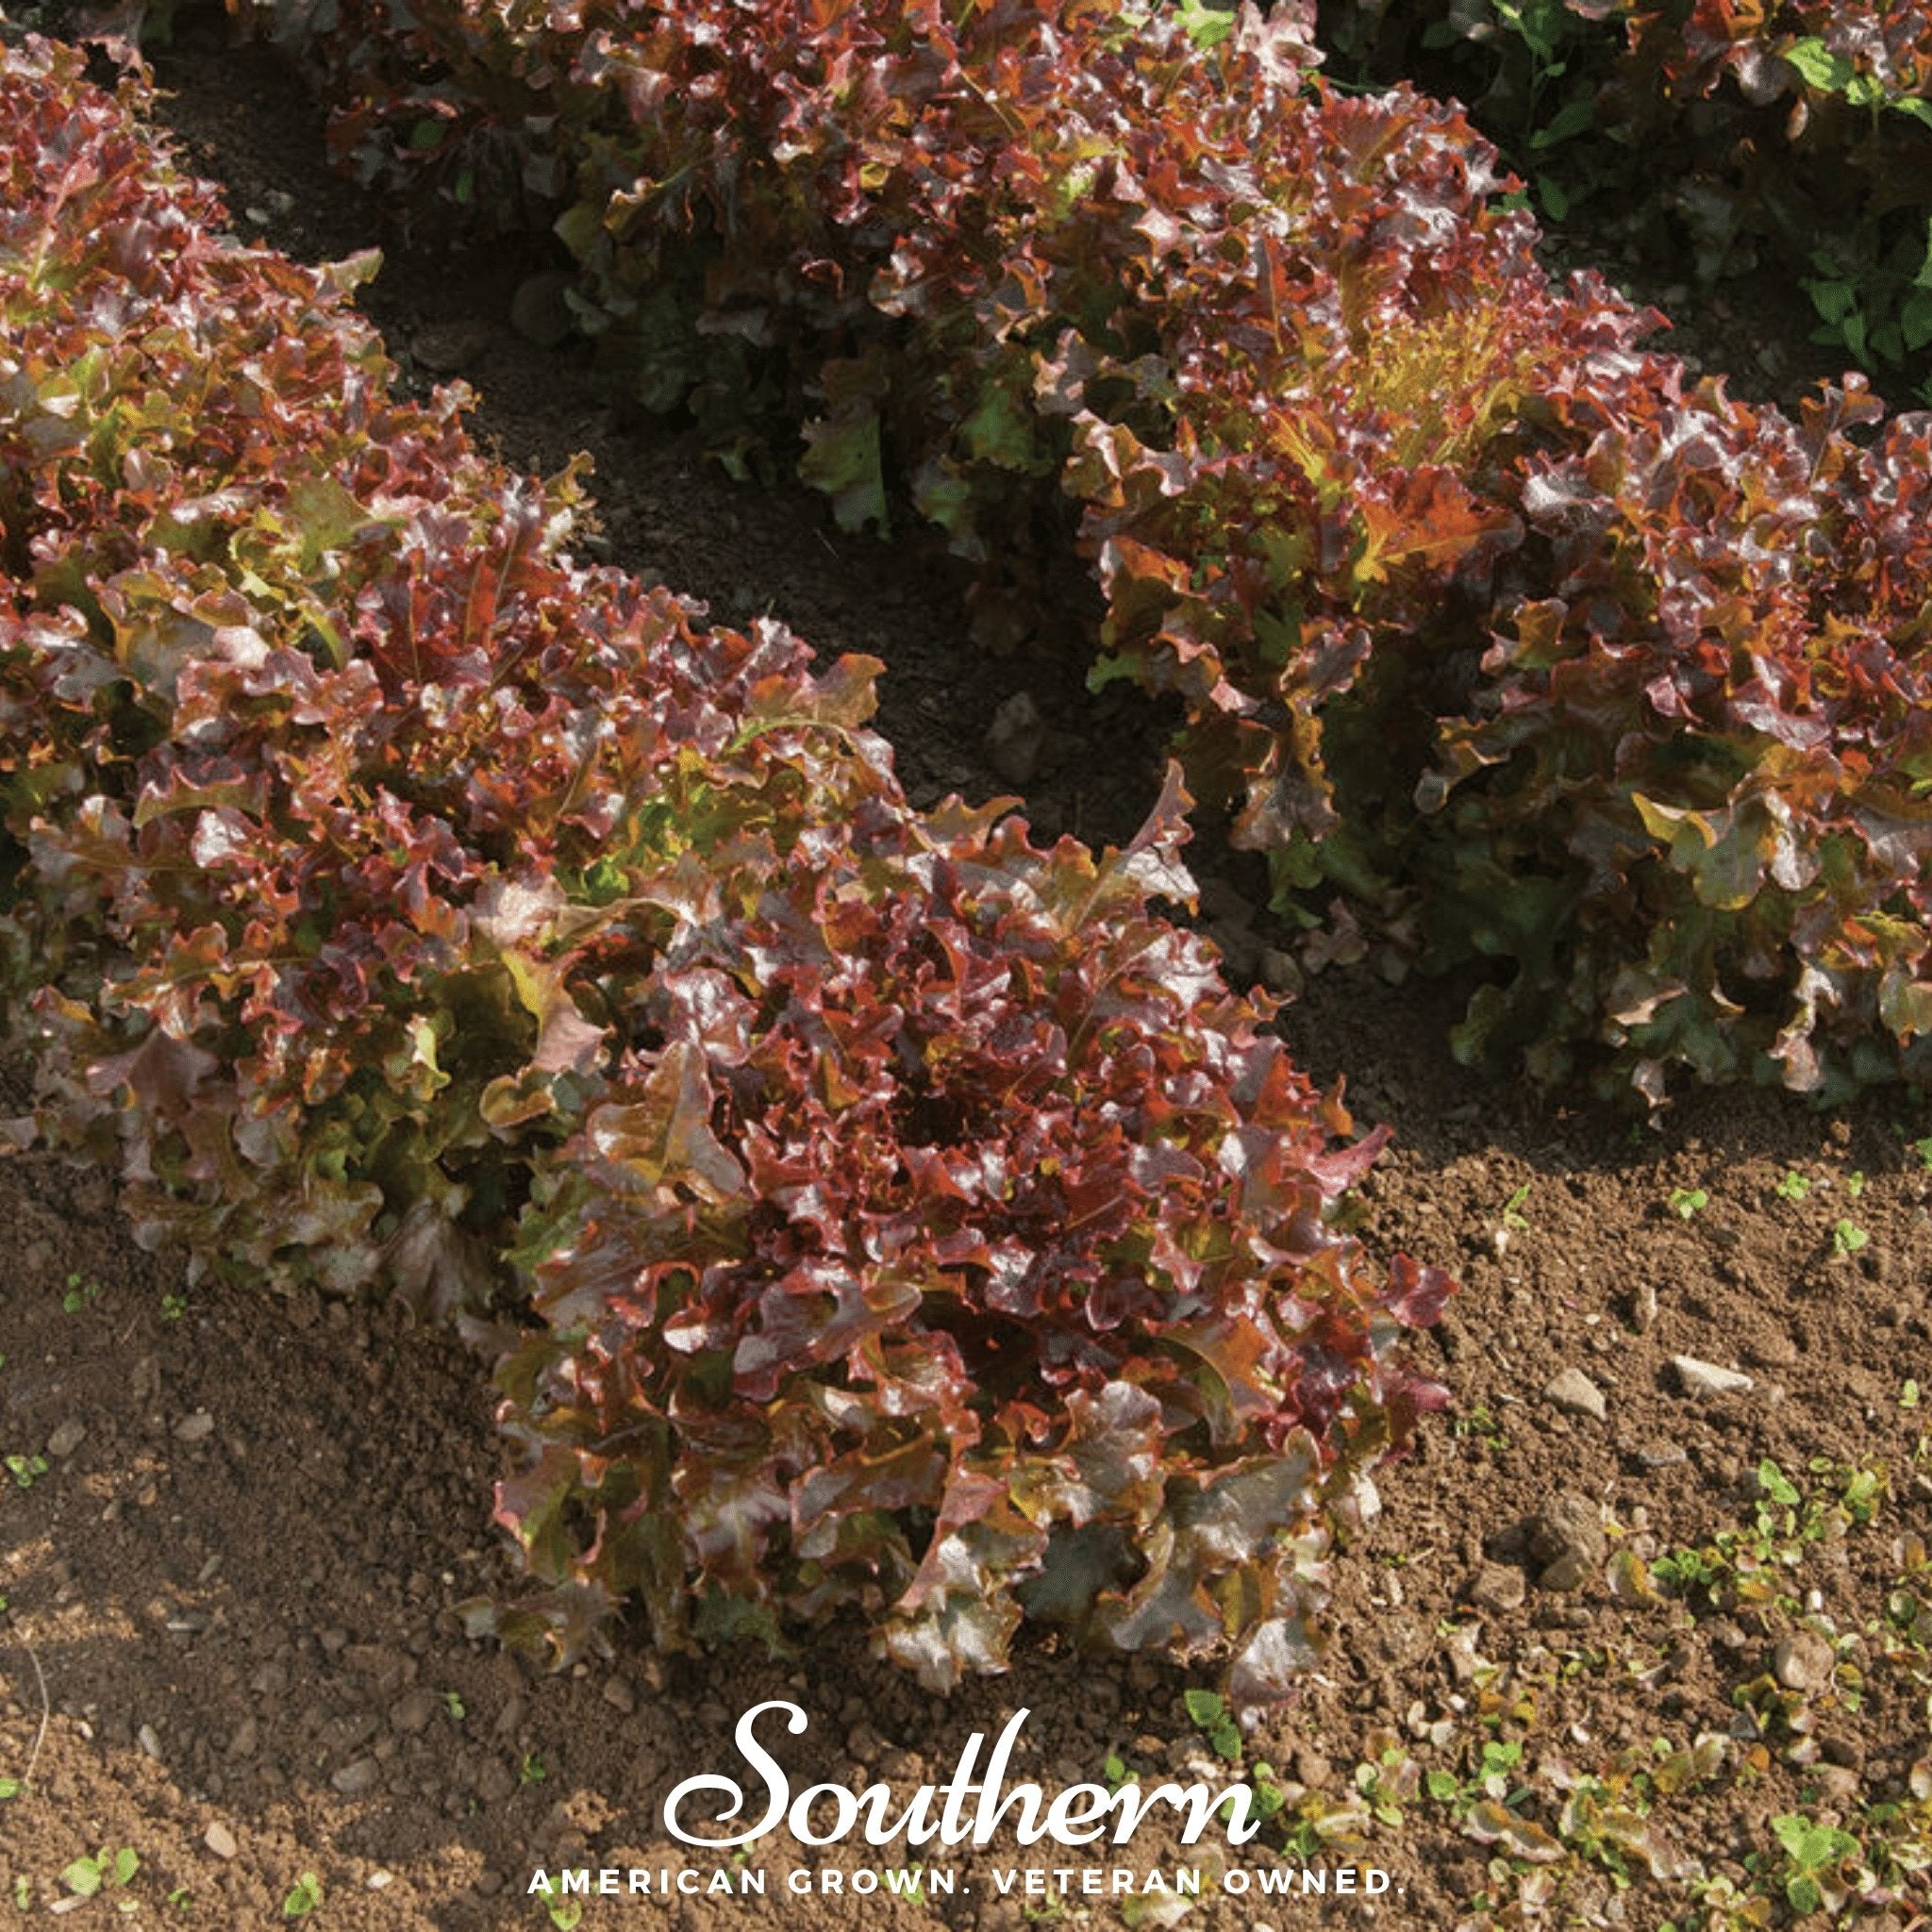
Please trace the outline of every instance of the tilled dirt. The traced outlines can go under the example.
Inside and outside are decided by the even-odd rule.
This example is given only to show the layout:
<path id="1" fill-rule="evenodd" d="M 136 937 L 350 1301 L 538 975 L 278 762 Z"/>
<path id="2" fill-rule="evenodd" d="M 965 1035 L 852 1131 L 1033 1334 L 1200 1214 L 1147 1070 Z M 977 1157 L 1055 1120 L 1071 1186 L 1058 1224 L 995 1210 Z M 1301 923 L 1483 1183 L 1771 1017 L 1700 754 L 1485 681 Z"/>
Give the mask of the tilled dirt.
<path id="1" fill-rule="evenodd" d="M 1657 1924 L 1685 1895 L 1687 1861 L 1744 1885 L 1780 1814 L 1852 1823 L 1909 1789 L 1927 1742 L 1925 1652 L 1888 1638 L 1888 1607 L 1932 1518 L 1932 1461 L 1907 1381 L 1932 1383 L 1932 1174 L 1910 1142 L 1932 1127 L 1893 1100 L 1829 1118 L 1765 1094 L 1698 1097 L 1653 1130 L 1478 1084 L 1449 1060 L 1447 998 L 1351 971 L 1320 974 L 1282 1019 L 1297 1058 L 1399 1138 L 1363 1191 L 1366 1239 L 1451 1269 L 1465 1287 L 1423 1355 L 1454 1401 L 1379 1482 L 1381 1511 L 1338 1552 L 1328 1648 L 1304 1696 L 1247 1741 L 1285 1805 L 1254 1846 L 1183 1849 L 1157 1814 L 1124 1851 L 810 1848 L 780 1831 L 738 1863 L 674 1843 L 661 1818 L 670 1788 L 699 1772 L 727 1772 L 762 1796 L 731 1742 L 741 1711 L 784 1698 L 810 1720 L 802 1739 L 762 1727 L 794 1786 L 943 1783 L 968 1739 L 1030 1710 L 1009 1775 L 1058 1787 L 1114 1777 L 1227 1780 L 1173 1669 L 1026 1647 L 1010 1674 L 932 1699 L 843 1628 L 781 1659 L 744 1650 L 660 1659 L 627 1627 L 612 1662 L 554 1677 L 463 1633 L 458 1605 L 512 1580 L 489 1498 L 499 1465 L 485 1364 L 392 1310 L 183 1287 L 179 1257 L 138 1253 L 115 1217 L 107 1178 L 31 1156 L 0 1164 L 8 1270 L 0 1302 L 0 1781 L 1 1913 L 230 1927 L 280 1924 L 310 1896 L 316 1925 L 403 1932 L 550 1924 L 532 1873 L 584 1866 L 650 1874 L 650 1895 L 588 1900 L 583 1924 L 764 1925 L 1014 1927 L 1043 1918 L 1236 1927 L 1283 1924 Z M 1127 694 L 1086 695 L 1074 655 L 992 660 L 967 643 L 958 578 L 927 551 L 840 536 L 804 494 L 728 484 L 674 435 L 620 420 L 578 369 L 522 339 L 508 318 L 541 254 L 421 259 L 393 248 L 368 308 L 421 375 L 471 380 L 481 428 L 513 461 L 549 469 L 591 449 L 609 554 L 708 600 L 721 619 L 771 610 L 820 647 L 884 657 L 885 728 L 914 798 L 1024 791 L 1035 824 L 1102 840 L 1131 832 L 1155 791 L 1163 725 Z M 267 58 L 192 42 L 159 64 L 167 118 L 192 164 L 225 181 L 241 224 L 313 260 L 380 240 L 378 215 L 321 168 L 314 117 Z M 1208 904 L 1234 967 L 1265 971 L 1271 936 L 1239 864 L 1219 861 Z M 1264 1900 L 1216 1882 L 1222 1865 L 1296 1871 L 1388 1874 L 1380 1896 Z M 1518 1744 L 1507 1816 L 1552 1836 L 1489 1842 L 1471 1766 Z M 1679 1793 L 1630 1776 L 1707 1733 L 1724 1766 Z M 865 1894 L 854 1874 L 922 1859 L 933 1874 L 919 1900 Z M 1590 1823 L 1636 1790 L 1654 1830 L 1649 1853 Z M 63 1872 L 125 1847 L 140 1867 L 88 1899 Z M 1683 1549 L 1724 1554 L 1724 1588 L 1664 1587 Z M 1078 1890 L 1086 1866 L 1131 1869 L 1129 1902 Z M 1199 1900 L 1143 1888 L 1180 1867 L 1207 1874 Z M 987 733 L 1023 691 L 1043 731 Z M 680 1894 L 679 1872 L 766 1893 Z M 1700 1392 L 1701 1362 L 1749 1383 Z"/>

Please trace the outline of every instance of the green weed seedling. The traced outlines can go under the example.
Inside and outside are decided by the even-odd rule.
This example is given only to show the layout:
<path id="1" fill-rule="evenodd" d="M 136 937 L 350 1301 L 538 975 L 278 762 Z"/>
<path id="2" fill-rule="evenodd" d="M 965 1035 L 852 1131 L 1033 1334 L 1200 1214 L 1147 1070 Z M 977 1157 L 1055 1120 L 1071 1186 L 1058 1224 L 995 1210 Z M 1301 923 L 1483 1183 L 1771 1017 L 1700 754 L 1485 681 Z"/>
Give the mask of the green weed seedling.
<path id="1" fill-rule="evenodd" d="M 1788 1169 L 1774 1188 L 1774 1191 L 1780 1199 L 1794 1204 L 1804 1201 L 1811 1191 L 1812 1182 L 1795 1169 Z"/>
<path id="2" fill-rule="evenodd" d="M 1834 1225 L 1832 1237 L 1832 1249 L 1834 1256 L 1845 1257 L 1856 1256 L 1866 1248 L 1870 1241 L 1870 1234 L 1848 1217 L 1841 1217 Z"/>
<path id="3" fill-rule="evenodd" d="M 49 1467 L 46 1458 L 40 1455 L 8 1454 L 1 1461 L 17 1488 L 24 1490 L 30 1489 L 38 1478 L 46 1474 Z"/>
<path id="4" fill-rule="evenodd" d="M 547 1768 L 539 1754 L 533 1751 L 525 1755 L 519 1767 L 518 1779 L 520 1786 L 527 1788 L 543 1782 L 547 1776 Z"/>
<path id="5" fill-rule="evenodd" d="M 1681 1219 L 1690 1221 L 1708 1204 L 1708 1192 L 1701 1188 L 1692 1189 L 1675 1188 L 1670 1191 L 1668 1201 L 1671 1210 Z"/>
<path id="6" fill-rule="evenodd" d="M 1241 1732 L 1223 1697 L 1218 1693 L 1203 1690 L 1189 1690 L 1184 1694 L 1184 1703 L 1189 1716 L 1217 1754 L 1232 1763 L 1240 1760 L 1242 1749 Z"/>
<path id="7" fill-rule="evenodd" d="M 1501 1216 L 1501 1225 L 1511 1232 L 1527 1232 L 1531 1224 L 1523 1211 L 1531 1192 L 1532 1183 L 1525 1182 L 1513 1191 L 1504 1206 Z"/>
<path id="8" fill-rule="evenodd" d="M 1773 1827 L 1785 1857 L 1783 1890 L 1791 1910 L 1802 1915 L 1820 1911 L 1842 1897 L 1843 1888 L 1838 1876 L 1840 1867 L 1862 1855 L 1861 1843 L 1848 1832 L 1814 1822 L 1801 1814 L 1785 1814 L 1773 1818 Z"/>
<path id="9" fill-rule="evenodd" d="M 125 1888 L 140 1870 L 141 1859 L 133 1848 L 124 1847 L 115 1852 L 103 1847 L 92 1858 L 85 1857 L 75 1859 L 59 1874 L 60 1881 L 75 1898 L 92 1898 L 108 1889 Z"/>
<path id="10" fill-rule="evenodd" d="M 1457 1440 L 1474 1440 L 1487 1452 L 1499 1452 L 1509 1447 L 1509 1438 L 1502 1424 L 1493 1411 L 1484 1405 L 1476 1405 L 1454 1420 L 1451 1432 Z"/>
<path id="11" fill-rule="evenodd" d="M 319 1876 L 312 1872 L 303 1872 L 283 1900 L 283 1918 L 293 1920 L 307 1917 L 318 1907 L 323 1899 L 323 1887 Z"/>
<path id="12" fill-rule="evenodd" d="M 63 1312 L 70 1315 L 76 1315 L 84 1312 L 99 1299 L 103 1291 L 100 1282 L 91 1277 L 84 1278 L 79 1273 L 69 1273 L 61 1301 Z"/>
<path id="13" fill-rule="evenodd" d="M 584 1915 L 580 1901 L 557 1896 L 555 1880 L 545 1874 L 537 1889 L 543 1904 L 548 1922 L 556 1932 L 574 1932 Z"/>

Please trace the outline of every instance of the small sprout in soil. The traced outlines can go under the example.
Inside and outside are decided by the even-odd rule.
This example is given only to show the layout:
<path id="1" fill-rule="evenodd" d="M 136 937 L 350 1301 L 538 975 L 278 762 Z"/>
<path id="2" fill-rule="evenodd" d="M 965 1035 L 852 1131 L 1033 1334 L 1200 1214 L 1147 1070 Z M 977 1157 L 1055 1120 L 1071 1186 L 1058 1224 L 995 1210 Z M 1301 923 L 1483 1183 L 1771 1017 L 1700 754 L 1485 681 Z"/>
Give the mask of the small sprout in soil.
<path id="1" fill-rule="evenodd" d="M 10 1777 L 0 1777 L 0 1803 L 16 1798 L 22 1790 L 22 1784 L 20 1780 Z"/>
<path id="2" fill-rule="evenodd" d="M 1501 1423 L 1487 1406 L 1477 1405 L 1455 1420 L 1452 1425 L 1453 1436 L 1464 1440 L 1474 1438 L 1488 1449 L 1500 1450 L 1508 1447 L 1508 1437 Z"/>
<path id="3" fill-rule="evenodd" d="M 1856 1838 L 1840 1829 L 1817 1823 L 1800 1814 L 1790 1813 L 1773 1818 L 1773 1828 L 1785 1854 L 1784 1892 L 1791 1910 L 1802 1915 L 1819 1911 L 1827 1906 L 1827 1887 L 1834 1895 L 1842 1890 L 1836 1884 L 1837 1869 L 1849 1859 L 1861 1857 L 1863 1848 Z"/>
<path id="4" fill-rule="evenodd" d="M 1932 1170 L 1932 1136 L 1927 1136 L 1912 1141 L 1912 1149 L 1920 1158 L 1923 1165 L 1928 1170 Z"/>
<path id="5" fill-rule="evenodd" d="M 1709 1197 L 1707 1191 L 1701 1188 L 1693 1189 L 1675 1188 L 1671 1191 L 1669 1197 L 1669 1208 L 1681 1219 L 1688 1221 L 1691 1219 L 1708 1204 Z"/>
<path id="6" fill-rule="evenodd" d="M 38 1455 L 8 1454 L 4 1458 L 4 1467 L 17 1487 L 22 1490 L 30 1489 L 36 1480 L 46 1474 L 49 1466 L 44 1457 Z"/>
<path id="7" fill-rule="evenodd" d="M 184 1886 L 176 1888 L 166 1895 L 166 1903 L 176 1910 L 185 1914 L 192 1910 L 193 1897 L 190 1889 Z"/>
<path id="8" fill-rule="evenodd" d="M 1903 1383 L 1899 1398 L 1899 1406 L 1906 1409 L 1913 1409 L 1919 1407 L 1921 1396 L 1920 1384 L 1914 1379 L 1908 1377 Z"/>
<path id="9" fill-rule="evenodd" d="M 164 1321 L 176 1322 L 182 1319 L 186 1312 L 187 1301 L 184 1294 L 175 1291 L 168 1291 L 161 1296 L 160 1314 Z"/>
<path id="10" fill-rule="evenodd" d="M 580 1923 L 583 1913 L 582 1904 L 575 1899 L 558 1898 L 555 1894 L 555 1881 L 546 1874 L 540 1882 L 537 1889 L 543 1899 L 549 1923 L 558 1932 L 572 1932 Z"/>
<path id="11" fill-rule="evenodd" d="M 1782 1178 L 1776 1183 L 1774 1191 L 1781 1199 L 1792 1203 L 1802 1202 L 1808 1194 L 1812 1186 L 1809 1179 L 1793 1169 L 1788 1169 Z"/>
<path id="12" fill-rule="evenodd" d="M 520 1786 L 527 1787 L 541 1783 L 547 1776 L 547 1769 L 539 1754 L 533 1751 L 525 1754 L 519 1768 L 518 1777 Z"/>
<path id="13" fill-rule="evenodd" d="M 1866 1186 L 1866 1176 L 1862 1171 L 1855 1170 L 1846 1178 L 1845 1187 L 1848 1197 L 1853 1200 L 1858 1199 L 1862 1194 Z"/>
<path id="14" fill-rule="evenodd" d="M 1117 1792 L 1129 1784 L 1139 1784 L 1138 1774 L 1130 1770 L 1118 1752 L 1110 1751 L 1103 1761 L 1102 1776 L 1109 1791 Z"/>
<path id="15" fill-rule="evenodd" d="M 1847 1257 L 1857 1255 L 1870 1243 L 1869 1233 L 1848 1218 L 1840 1218 L 1833 1228 L 1832 1246 L 1835 1256 Z"/>
<path id="16" fill-rule="evenodd" d="M 1189 1716 L 1217 1754 L 1231 1762 L 1239 1761 L 1241 1755 L 1241 1733 L 1222 1696 L 1214 1691 L 1191 1689 L 1185 1692 L 1183 1701 Z"/>
<path id="17" fill-rule="evenodd" d="M 318 1875 L 311 1872 L 303 1872 L 283 1901 L 282 1912 L 285 1919 L 298 1919 L 306 1917 L 319 1907 L 323 1896 L 322 1884 Z"/>
<path id="18" fill-rule="evenodd" d="M 460 1721 L 467 1716 L 466 1707 L 459 1693 L 454 1690 L 449 1690 L 442 1692 L 442 1698 L 449 1714 L 454 1720 Z"/>
<path id="19" fill-rule="evenodd" d="M 1413 1762 L 1398 1745 L 1383 1749 L 1376 1764 L 1357 1763 L 1353 1780 L 1374 1819 L 1392 1829 L 1404 1824 L 1404 1800 L 1412 1796 L 1415 1784 Z"/>
<path id="20" fill-rule="evenodd" d="M 1783 1473 L 1776 1462 L 1768 1457 L 1761 1460 L 1757 1471 L 1757 1478 L 1760 1494 L 1769 1502 L 1788 1507 L 1794 1507 L 1801 1502 L 1801 1492 Z"/>
<path id="21" fill-rule="evenodd" d="M 108 1887 L 126 1887 L 139 1871 L 141 1862 L 138 1855 L 131 1847 L 124 1847 L 117 1852 L 103 1848 L 93 1857 L 77 1857 L 60 1873 L 60 1880 L 70 1892 L 78 1898 L 92 1898 Z"/>
<path id="22" fill-rule="evenodd" d="M 84 1278 L 79 1273 L 69 1273 L 61 1303 L 63 1312 L 73 1316 L 81 1313 L 99 1298 L 102 1292 L 101 1283 L 92 1278 Z"/>
<path id="23" fill-rule="evenodd" d="M 1530 1194 L 1532 1184 L 1526 1181 L 1513 1192 L 1504 1206 L 1500 1222 L 1504 1228 L 1515 1232 L 1528 1231 L 1530 1224 L 1528 1219 L 1522 1211 Z"/>
<path id="24" fill-rule="evenodd" d="M 12 1894 L 16 1909 L 24 1913 L 30 1909 L 32 1902 L 32 1894 L 30 1882 L 25 1874 L 15 1876 Z"/>

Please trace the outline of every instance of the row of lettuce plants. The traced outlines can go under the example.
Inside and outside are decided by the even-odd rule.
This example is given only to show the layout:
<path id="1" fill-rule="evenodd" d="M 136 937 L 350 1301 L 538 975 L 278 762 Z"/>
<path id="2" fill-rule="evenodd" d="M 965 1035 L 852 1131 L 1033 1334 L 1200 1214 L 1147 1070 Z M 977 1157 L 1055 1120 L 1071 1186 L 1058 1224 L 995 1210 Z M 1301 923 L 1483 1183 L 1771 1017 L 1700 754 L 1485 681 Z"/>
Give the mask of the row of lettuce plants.
<path id="1" fill-rule="evenodd" d="M 917 511 L 986 569 L 981 613 L 1015 642 L 1012 555 L 1044 532 L 1077 544 L 1107 597 L 1094 672 L 1183 698 L 1189 782 L 1272 867 L 1278 908 L 1315 924 L 1342 903 L 1426 966 L 1478 974 L 1457 1051 L 1557 1080 L 1586 1066 L 1607 1086 L 1661 1100 L 1674 1075 L 1762 1078 L 1819 1095 L 1927 1069 L 1932 1000 L 1925 903 L 1927 423 L 1880 414 L 1856 377 L 1788 416 L 1746 404 L 1641 342 L 1659 323 L 1587 275 L 1558 285 L 1537 261 L 1537 231 L 1460 113 L 1406 91 L 1355 97 L 1320 80 L 1307 6 L 1227 15 L 1067 0 L 699 0 L 665 9 L 636 0 L 347 0 L 282 10 L 283 36 L 336 90 L 338 142 L 367 178 L 432 187 L 499 213 L 535 195 L 582 264 L 581 313 L 638 396 L 690 405 L 721 446 L 742 451 L 776 419 L 803 425 L 803 471 L 854 525 Z"/>
<path id="2" fill-rule="evenodd" d="M 1428 71 L 1433 84 L 1464 99 L 1533 186 L 1539 207 L 1561 222 L 1585 201 L 1578 224 L 1600 234 L 1609 222 L 1660 279 L 1733 291 L 1732 305 L 1747 315 L 1763 303 L 1763 278 L 1781 274 L 1808 292 L 1818 314 L 1813 340 L 1849 357 L 1903 399 L 1932 400 L 1932 21 L 1925 8 L 1821 0 L 1767 8 L 1756 0 L 1705 0 L 1665 8 L 1623 0 L 1330 0 L 1322 10 L 1324 42 L 1358 79 Z"/>
<path id="3" fill-rule="evenodd" d="M 151 150 L 132 82 L 116 98 L 84 84 L 78 56 L 32 41 L 0 54 L 0 978 L 13 1037 L 38 1056 L 42 1140 L 116 1161 L 143 1240 L 185 1241 L 204 1274 L 356 1293 L 384 1284 L 495 1349 L 510 1467 L 495 1512 L 526 1555 L 532 1584 L 501 1623 L 575 1657 L 633 1600 L 662 1644 L 750 1631 L 771 1641 L 856 1608 L 888 1652 L 935 1686 L 1001 1665 L 1025 1615 L 1131 1650 L 1233 1650 L 1232 1692 L 1247 1704 L 1277 1696 L 1308 1653 L 1329 1529 L 1438 1391 L 1403 1363 L 1403 1333 L 1433 1319 L 1449 1284 L 1404 1258 L 1374 1268 L 1334 1212 L 1378 1146 L 1293 1069 L 1259 1006 L 1227 991 L 1206 945 L 1149 907 L 1188 893 L 1178 780 L 1127 850 L 1038 849 L 1003 808 L 911 810 L 867 718 L 875 664 L 849 657 L 820 672 L 783 627 L 708 628 L 694 606 L 567 551 L 578 480 L 530 481 L 472 447 L 455 391 L 411 404 L 344 294 L 368 262 L 315 273 L 224 236 L 215 196 Z"/>

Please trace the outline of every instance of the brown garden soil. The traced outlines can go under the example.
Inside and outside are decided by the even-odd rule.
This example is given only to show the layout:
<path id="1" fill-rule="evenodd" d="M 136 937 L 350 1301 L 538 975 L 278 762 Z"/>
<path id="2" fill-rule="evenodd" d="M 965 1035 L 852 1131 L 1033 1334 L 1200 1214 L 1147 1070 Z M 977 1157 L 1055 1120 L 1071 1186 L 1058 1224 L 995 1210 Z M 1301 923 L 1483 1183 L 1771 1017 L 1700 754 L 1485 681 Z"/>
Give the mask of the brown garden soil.
<path id="1" fill-rule="evenodd" d="M 1626 1855 L 1630 1889 L 1573 1836 L 1541 1918 L 1507 1919 L 1482 1902 L 1493 1853 L 1417 1776 L 1466 1769 L 1482 1740 L 1522 1740 L 1525 1816 L 1554 1830 L 1564 1774 L 1605 1774 L 1626 1748 L 1725 1737 L 1724 1771 L 1654 1808 L 1676 1854 L 1742 1884 L 1783 1812 L 1858 1824 L 1928 1751 L 1925 1650 L 1883 1640 L 1888 1595 L 1932 1521 L 1932 1461 L 1905 1379 L 1932 1383 L 1932 1175 L 1908 1143 L 1931 1125 L 1887 1100 L 1832 1117 L 1755 1092 L 1689 1099 L 1654 1128 L 1474 1083 L 1445 1051 L 1452 1002 L 1353 967 L 1317 974 L 1281 1019 L 1298 1058 L 1398 1138 L 1362 1191 L 1368 1241 L 1451 1269 L 1464 1288 L 1420 1354 L 1453 1396 L 1408 1457 L 1378 1474 L 1381 1510 L 1338 1551 L 1326 1652 L 1301 1696 L 1249 1740 L 1288 1795 L 1284 1824 L 1325 1816 L 1332 1835 L 1310 1864 L 1388 1872 L 1381 1898 L 1261 1900 L 1215 1890 L 1216 1860 L 1150 1825 L 1107 1865 L 1207 1871 L 1189 1925 L 1595 1924 L 1654 1928 L 1686 1895 Z M 484 1364 L 393 1308 L 185 1287 L 180 1257 L 139 1253 L 116 1217 L 108 1177 L 29 1155 L 0 1164 L 0 1452 L 18 1459 L 0 1485 L 0 1920 L 266 1927 L 311 1873 L 319 1928 L 461 1931 L 550 1924 L 527 1888 L 536 1868 L 735 1869 L 672 1842 L 660 1819 L 667 1790 L 698 1771 L 745 1772 L 730 1741 L 739 1712 L 784 1697 L 810 1717 L 802 1740 L 763 1727 L 793 1778 L 913 1787 L 947 1776 L 968 1736 L 1030 1709 L 1011 1776 L 1055 1786 L 1098 1778 L 1110 1753 L 1142 1777 L 1226 1779 L 1182 1697 L 1208 1674 L 1025 1646 L 1009 1674 L 936 1700 L 841 1628 L 786 1659 L 744 1650 L 660 1658 L 626 1625 L 611 1661 L 553 1676 L 464 1632 L 454 1607 L 513 1579 L 489 1510 L 500 1461 Z M 238 225 L 313 261 L 385 240 L 391 256 L 366 304 L 412 377 L 471 382 L 479 429 L 514 463 L 550 470 L 591 449 L 608 554 L 707 601 L 724 621 L 772 611 L 829 655 L 856 649 L 886 659 L 883 722 L 914 800 L 1023 791 L 1035 826 L 1102 840 L 1130 833 L 1154 795 L 1164 724 L 1127 693 L 1086 694 L 1074 653 L 991 658 L 967 642 L 958 578 L 929 552 L 841 536 L 802 492 L 731 485 L 674 433 L 618 420 L 570 356 L 540 351 L 509 325 L 514 295 L 548 258 L 513 248 L 450 262 L 408 247 L 321 163 L 316 117 L 269 58 L 190 35 L 158 63 L 162 116 L 192 166 L 224 181 Z M 1120 1923 L 1107 1898 L 1001 1895 L 996 1871 L 1090 1863 L 1049 1846 L 928 1855 L 958 1890 L 916 1901 L 789 1891 L 784 1874 L 857 1871 L 865 1848 L 802 1849 L 781 1833 L 754 1849 L 768 1896 L 591 1900 L 584 1925 L 1018 1927 L 1035 1919 Z M 1641 1561 L 1754 1523 L 1767 1458 L 1819 1498 L 1837 1498 L 1853 1465 L 1884 1473 L 1873 1521 L 1798 1540 L 1766 1606 L 1641 1591 Z M 1209 852 L 1205 908 L 1236 973 L 1280 972 L 1254 876 Z M 83 1901 L 58 1875 L 77 1857 L 126 1847 L 141 1859 L 131 1882 Z M 1002 706 L 1025 691 L 1045 725 L 1037 750 L 987 739 Z M 1694 1394 L 1671 1361 L 1685 1355 L 1747 1374 L 1741 1392 Z M 1566 1523 L 1580 1544 L 1570 1589 L 1541 1586 Z M 1568 1370 L 1601 1394 L 1601 1420 L 1544 1391 Z M 1855 1255 L 1834 1249 L 1840 1221 L 1870 1237 Z M 1862 1921 L 1904 1932 L 1910 1905 Z M 1268 1865 L 1261 1840 L 1223 1861 Z"/>

